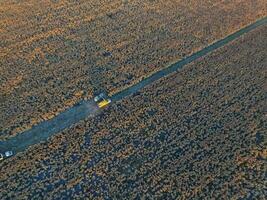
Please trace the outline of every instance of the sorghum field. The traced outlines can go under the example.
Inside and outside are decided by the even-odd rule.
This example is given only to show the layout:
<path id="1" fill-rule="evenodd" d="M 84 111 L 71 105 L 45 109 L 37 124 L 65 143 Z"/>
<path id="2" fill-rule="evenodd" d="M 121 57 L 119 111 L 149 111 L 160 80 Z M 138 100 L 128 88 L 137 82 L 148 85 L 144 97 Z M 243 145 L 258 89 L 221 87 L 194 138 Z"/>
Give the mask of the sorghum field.
<path id="1" fill-rule="evenodd" d="M 153 72 L 163 68 L 170 63 L 174 62 L 243 27 L 266 15 L 267 2 L 263 0 L 237 0 L 227 1 L 215 0 L 211 1 L 183 0 L 172 1 L 168 0 L 92 0 L 72 1 L 24 0 L 20 1 L 2 0 L 0 4 L 0 108 L 0 139 L 4 139 L 28 129 L 43 120 L 50 119 L 60 112 L 82 99 L 91 98 L 94 92 L 104 90 L 112 94 L 139 81 Z"/>
<path id="2" fill-rule="evenodd" d="M 267 44 L 267 26 L 265 25 L 249 33 L 228 45 L 185 67 L 180 71 L 158 81 L 139 92 L 122 100 L 108 108 L 95 118 L 89 118 L 58 134 L 46 142 L 36 145 L 12 158 L 1 163 L 0 199 L 38 199 L 47 198 L 52 199 L 68 197 L 82 199 L 86 197 L 90 199 L 210 199 L 264 199 L 265 194 L 266 156 L 266 117 L 264 113 L 264 106 L 266 102 L 266 76 L 267 56 L 265 51 Z"/>

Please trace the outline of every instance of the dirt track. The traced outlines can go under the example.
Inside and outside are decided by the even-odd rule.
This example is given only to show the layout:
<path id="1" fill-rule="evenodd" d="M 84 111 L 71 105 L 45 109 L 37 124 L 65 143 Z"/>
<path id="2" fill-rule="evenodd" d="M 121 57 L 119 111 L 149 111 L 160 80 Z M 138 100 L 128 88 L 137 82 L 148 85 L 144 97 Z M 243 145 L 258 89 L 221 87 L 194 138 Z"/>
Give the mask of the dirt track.
<path id="1" fill-rule="evenodd" d="M 30 130 L 9 139 L 9 140 L 2 142 L 0 140 L 0 153 L 11 149 L 15 154 L 23 151 L 32 145 L 37 144 L 43 141 L 57 133 L 62 131 L 67 128 L 74 125 L 80 121 L 93 115 L 100 110 L 92 99 L 87 101 L 83 101 L 77 104 L 72 107 L 61 113 L 57 116 L 51 119 L 39 124 Z M 115 94 L 111 97 L 112 103 L 116 103 L 116 101 L 120 101 L 127 96 L 136 94 L 142 89 L 167 76 L 175 72 L 190 63 L 195 61 L 208 54 L 228 44 L 261 26 L 267 25 L 267 17 L 254 23 L 223 39 L 218 41 L 186 58 L 155 73 L 143 80 L 138 83 Z"/>
<path id="2" fill-rule="evenodd" d="M 265 143 L 266 121 L 264 107 L 266 103 L 266 66 L 267 61 L 266 50 L 267 25 L 249 33 L 228 45 L 183 68 L 179 72 L 166 77 L 133 95 L 112 106 L 96 118 L 83 121 L 52 138 L 47 142 L 32 147 L 23 153 L 1 163 L 0 172 L 0 199 L 13 199 L 72 198 L 109 199 L 159 198 L 166 199 L 265 199 L 266 153 Z"/>
<path id="3" fill-rule="evenodd" d="M 30 1 L 0 1 L 0 44 L 1 48 L 0 57 L 0 71 L 1 75 L 0 84 L 0 105 L 1 109 L 0 120 L 0 138 L 9 137 L 29 128 L 40 121 L 49 119 L 61 111 L 71 106 L 83 98 L 91 97 L 94 89 L 104 88 L 111 93 L 115 93 L 147 76 L 153 72 L 165 67 L 168 63 L 179 59 L 217 40 L 266 15 L 266 0 L 256 0 L 233 1 L 221 3 L 221 1 L 204 1 L 200 4 L 196 1 L 179 1 L 175 2 L 166 0 L 150 1 L 129 1 L 125 4 L 120 1 L 83 1 L 75 2 L 63 1 L 57 2 L 28 0 Z"/>

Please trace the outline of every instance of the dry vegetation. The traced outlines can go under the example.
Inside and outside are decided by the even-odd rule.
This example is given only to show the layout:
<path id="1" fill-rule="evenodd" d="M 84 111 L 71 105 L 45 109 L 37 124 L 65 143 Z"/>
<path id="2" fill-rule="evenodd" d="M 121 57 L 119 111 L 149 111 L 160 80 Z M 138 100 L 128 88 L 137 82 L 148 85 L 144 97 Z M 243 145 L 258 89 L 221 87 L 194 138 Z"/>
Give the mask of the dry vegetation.
<path id="1" fill-rule="evenodd" d="M 0 199 L 16 198 L 39 199 L 43 197 L 54 199 L 67 196 L 78 197 L 86 196 L 92 199 L 131 199 L 135 198 L 150 199 L 237 199 L 241 198 L 252 199 L 264 199 L 265 192 L 264 187 L 267 154 L 266 147 L 266 120 L 263 107 L 266 102 L 266 83 L 267 61 L 266 48 L 267 26 L 265 25 L 198 61 L 167 77 L 114 105 L 95 118 L 86 120 L 57 135 L 47 142 L 30 148 L 29 150 L 1 163 Z"/>
<path id="2" fill-rule="evenodd" d="M 20 132 L 43 120 L 48 119 L 83 98 L 90 98 L 94 90 L 101 88 L 113 93 L 138 81 L 149 74 L 162 68 L 167 64 L 183 57 L 217 40 L 266 15 L 267 4 L 265 0 L 245 0 L 223 1 L 219 0 L 209 1 L 185 0 L 172 1 L 168 0 L 151 0 L 123 1 L 119 0 L 61 1 L 38 1 L 34 0 L 20 1 L 1 0 L 0 5 L 0 76 L 0 130 L 2 139 Z"/>

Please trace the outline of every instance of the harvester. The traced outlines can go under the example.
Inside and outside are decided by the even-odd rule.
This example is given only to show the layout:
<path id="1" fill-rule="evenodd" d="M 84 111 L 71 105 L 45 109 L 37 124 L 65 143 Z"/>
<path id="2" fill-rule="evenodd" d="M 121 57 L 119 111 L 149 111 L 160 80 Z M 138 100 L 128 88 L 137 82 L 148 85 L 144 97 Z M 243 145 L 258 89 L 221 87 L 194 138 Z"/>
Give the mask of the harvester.
<path id="1" fill-rule="evenodd" d="M 100 94 L 94 97 L 94 101 L 95 101 L 99 108 L 102 108 L 106 106 L 111 103 L 111 99 L 106 95 L 104 93 L 100 93 Z"/>

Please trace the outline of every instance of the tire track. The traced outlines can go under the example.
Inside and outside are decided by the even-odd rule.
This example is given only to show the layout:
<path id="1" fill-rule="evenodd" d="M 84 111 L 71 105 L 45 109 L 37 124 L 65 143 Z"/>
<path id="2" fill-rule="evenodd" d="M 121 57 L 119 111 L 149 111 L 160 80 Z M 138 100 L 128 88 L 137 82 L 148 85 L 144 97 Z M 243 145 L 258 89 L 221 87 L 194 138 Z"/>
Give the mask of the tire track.
<path id="1" fill-rule="evenodd" d="M 90 116 L 92 117 L 96 114 L 101 111 L 93 100 L 89 100 L 87 101 L 82 101 L 70 108 L 60 114 L 54 118 L 50 120 L 45 121 L 35 126 L 31 129 L 15 136 L 5 141 L 0 141 L 0 152 L 11 150 L 17 153 L 23 151 L 32 145 L 37 144 L 45 140 L 56 133 L 60 132 L 78 122 Z M 267 24 L 267 17 L 265 17 L 248 26 L 243 28 L 236 32 L 228 36 L 223 39 L 216 42 L 193 54 L 155 73 L 144 79 L 138 83 L 119 92 L 110 97 L 114 103 L 138 91 L 157 80 L 170 74 L 180 69 L 186 65 L 210 53 L 215 50 L 220 48 L 233 41 L 239 37 L 255 29 L 260 26 Z"/>

